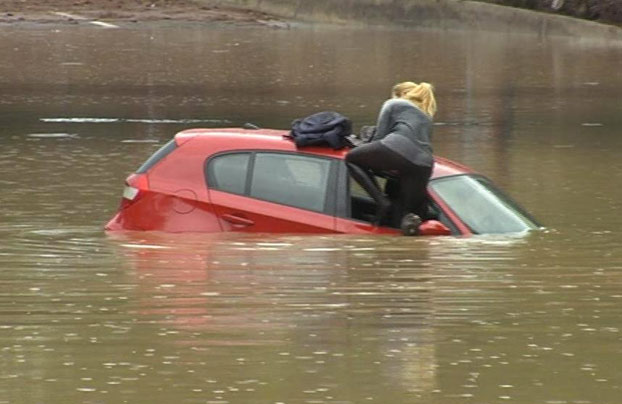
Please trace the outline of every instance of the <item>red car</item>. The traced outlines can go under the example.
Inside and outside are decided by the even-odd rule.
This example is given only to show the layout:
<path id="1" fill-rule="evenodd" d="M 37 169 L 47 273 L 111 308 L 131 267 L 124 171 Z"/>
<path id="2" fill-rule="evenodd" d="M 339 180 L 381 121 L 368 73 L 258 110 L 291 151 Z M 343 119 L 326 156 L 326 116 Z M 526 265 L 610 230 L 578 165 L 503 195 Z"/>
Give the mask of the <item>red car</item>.
<path id="1" fill-rule="evenodd" d="M 400 234 L 398 229 L 371 224 L 376 210 L 374 201 L 349 175 L 344 159 L 347 149 L 335 150 L 328 147 L 313 147 L 297 148 L 287 131 L 279 130 L 227 128 L 223 129 L 195 129 L 182 131 L 150 157 L 136 172 L 127 178 L 119 210 L 104 228 L 110 231 L 124 230 L 182 232 L 227 232 L 232 231 L 282 233 L 301 233 Z M 523 232 L 540 227 L 535 220 L 495 188 L 489 180 L 465 167 L 443 158 L 437 158 L 429 188 L 431 220 L 424 221 L 420 228 L 420 235 L 462 235 L 496 233 Z M 392 179 L 378 177 L 390 195 Z"/>

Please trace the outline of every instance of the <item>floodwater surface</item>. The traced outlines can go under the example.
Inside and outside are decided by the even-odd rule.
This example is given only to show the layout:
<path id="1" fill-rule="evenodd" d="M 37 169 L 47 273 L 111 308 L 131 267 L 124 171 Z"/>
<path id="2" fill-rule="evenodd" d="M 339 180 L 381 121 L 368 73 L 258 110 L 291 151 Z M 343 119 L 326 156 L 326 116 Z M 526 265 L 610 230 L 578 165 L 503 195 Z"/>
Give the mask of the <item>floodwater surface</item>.
<path id="1" fill-rule="evenodd" d="M 622 276 L 621 217 L 622 44 L 597 41 L 469 32 L 312 28 L 281 30 L 170 24 L 109 29 L 78 26 L 0 27 L 0 353 L 0 404 L 131 403 L 503 403 L 619 403 L 622 392 L 621 353 Z M 395 81 L 428 81 L 435 84 L 439 106 L 434 135 L 435 152 L 485 173 L 537 217 L 548 229 L 528 235 L 418 238 L 371 236 L 226 235 L 145 233 L 105 234 L 102 227 L 118 206 L 125 177 L 179 130 L 187 128 L 239 126 L 249 121 L 263 127 L 288 128 L 292 120 L 318 111 L 335 109 L 353 120 L 356 128 L 374 123 L 378 109 Z"/>

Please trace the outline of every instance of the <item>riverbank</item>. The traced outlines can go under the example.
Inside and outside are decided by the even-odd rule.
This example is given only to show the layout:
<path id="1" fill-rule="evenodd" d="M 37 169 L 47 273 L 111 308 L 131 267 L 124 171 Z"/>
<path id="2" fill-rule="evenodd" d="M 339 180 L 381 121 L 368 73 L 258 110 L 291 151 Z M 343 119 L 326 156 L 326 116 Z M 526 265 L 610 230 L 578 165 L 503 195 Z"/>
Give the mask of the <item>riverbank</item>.
<path id="1" fill-rule="evenodd" d="M 22 24 L 26 23 L 45 24 L 79 24 L 86 20 L 113 23 L 133 23 L 163 21 L 173 21 L 266 26 L 278 28 L 288 27 L 286 23 L 275 16 L 259 11 L 204 4 L 199 4 L 191 0 L 35 0 L 3 0 L 0 4 L 0 24 Z"/>
<path id="2" fill-rule="evenodd" d="M 578 1 L 587 4 L 593 0 L 543 0 L 538 11 L 527 10 L 521 0 L 484 0 L 472 1 L 450 0 L 212 0 L 4 0 L 0 4 L 0 25 L 11 25 L 28 23 L 41 24 L 70 24 L 97 23 L 103 26 L 163 21 L 252 26 L 263 26 L 273 28 L 290 28 L 291 22 L 332 23 L 363 27 L 372 26 L 394 26 L 439 29 L 461 29 L 497 32 L 528 33 L 544 36 L 553 35 L 589 39 L 622 40 L 622 27 L 554 14 L 546 7 L 562 12 L 610 20 L 616 18 L 618 10 L 608 2 L 610 8 L 604 8 L 603 4 L 596 15 L 594 7 L 580 8 Z M 507 5 L 523 5 L 522 9 Z"/>
<path id="3" fill-rule="evenodd" d="M 333 23 L 360 26 L 385 26 L 434 29 L 536 34 L 540 36 L 561 36 L 585 39 L 599 39 L 622 41 L 622 29 L 618 27 L 575 18 L 478 1 L 457 0 L 273 0 L 193 0 L 199 5 L 224 5 L 245 10 L 254 10 L 276 15 L 282 18 L 317 23 Z"/>

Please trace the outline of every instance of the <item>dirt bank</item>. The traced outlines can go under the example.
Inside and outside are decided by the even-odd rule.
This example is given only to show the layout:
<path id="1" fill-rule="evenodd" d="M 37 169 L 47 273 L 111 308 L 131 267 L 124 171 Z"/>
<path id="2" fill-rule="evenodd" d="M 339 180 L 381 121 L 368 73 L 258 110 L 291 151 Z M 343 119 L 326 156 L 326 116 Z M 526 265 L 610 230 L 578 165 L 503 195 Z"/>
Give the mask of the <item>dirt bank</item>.
<path id="1" fill-rule="evenodd" d="M 0 25 L 29 23 L 42 24 L 85 24 L 91 22 L 130 24 L 154 21 L 167 21 L 259 26 L 275 28 L 289 28 L 292 21 L 346 23 L 362 25 L 402 25 L 445 29 L 452 28 L 479 29 L 491 31 L 524 32 L 570 36 L 579 38 L 592 37 L 622 39 L 622 30 L 618 27 L 610 26 L 554 15 L 562 13 L 599 21 L 619 24 L 622 19 L 622 0 L 484 0 L 468 1 L 446 0 L 218 0 L 0 0 Z M 548 12 L 544 13 L 525 10 L 525 8 Z"/>
<path id="2" fill-rule="evenodd" d="M 315 23 L 332 23 L 363 27 L 375 26 L 415 27 L 421 29 L 462 30 L 516 34 L 532 34 L 541 37 L 571 37 L 583 40 L 622 41 L 622 29 L 617 27 L 565 16 L 488 3 L 480 1 L 458 0 L 228 0 L 192 0 L 196 3 L 204 6 L 223 5 L 248 10 L 254 10 L 277 15 L 285 19 Z"/>
<path id="3" fill-rule="evenodd" d="M 1 0 L 0 5 L 0 24 L 33 23 L 79 24 L 84 22 L 83 18 L 91 20 L 113 23 L 125 22 L 130 23 L 137 23 L 151 21 L 181 21 L 249 25 L 259 25 L 280 28 L 286 28 L 288 24 L 273 16 L 262 12 L 237 10 L 224 7 L 201 6 L 190 0 Z"/>

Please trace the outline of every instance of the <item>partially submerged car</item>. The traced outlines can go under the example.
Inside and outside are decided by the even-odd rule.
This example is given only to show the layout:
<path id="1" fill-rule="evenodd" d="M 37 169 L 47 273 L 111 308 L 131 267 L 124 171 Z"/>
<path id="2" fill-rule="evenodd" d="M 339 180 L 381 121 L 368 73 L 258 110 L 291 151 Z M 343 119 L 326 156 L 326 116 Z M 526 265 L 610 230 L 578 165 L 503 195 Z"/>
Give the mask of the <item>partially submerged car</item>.
<path id="1" fill-rule="evenodd" d="M 193 129 L 179 132 L 155 153 L 134 173 L 127 178 L 119 210 L 105 227 L 108 231 L 226 232 L 389 234 L 401 234 L 399 229 L 373 225 L 376 209 L 375 201 L 350 177 L 344 158 L 348 149 L 335 150 L 329 147 L 310 147 L 298 148 L 284 130 L 226 128 L 222 129 Z M 540 227 L 534 219 L 495 187 L 490 180 L 457 163 L 437 157 L 428 189 L 430 202 L 430 216 L 419 228 L 419 235 L 462 235 L 523 232 Z M 385 185 L 388 194 L 395 193 L 395 181 L 380 173 L 378 180 Z"/>

